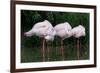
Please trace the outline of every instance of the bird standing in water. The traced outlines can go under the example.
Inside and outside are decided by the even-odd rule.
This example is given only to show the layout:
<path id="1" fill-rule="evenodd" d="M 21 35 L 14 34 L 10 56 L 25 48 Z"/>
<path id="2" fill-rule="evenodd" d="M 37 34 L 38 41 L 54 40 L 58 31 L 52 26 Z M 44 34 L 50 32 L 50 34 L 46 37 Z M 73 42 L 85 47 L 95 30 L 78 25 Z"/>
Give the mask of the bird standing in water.
<path id="1" fill-rule="evenodd" d="M 77 45 L 76 43 L 77 47 L 76 45 L 77 49 L 77 59 L 81 58 L 79 57 L 80 55 L 79 51 L 80 49 L 80 37 L 85 36 L 86 35 L 85 31 L 85 27 L 81 25 L 77 25 L 79 26 L 74 27 L 71 31 L 72 36 L 76 38 L 77 38 Z"/>
<path id="2" fill-rule="evenodd" d="M 64 60 L 64 51 L 63 40 L 67 38 L 71 37 L 72 34 L 70 32 L 72 28 L 70 24 L 67 22 L 63 23 L 61 23 L 56 25 L 54 28 L 55 32 L 56 30 L 56 35 L 60 37 L 61 39 L 61 50 L 62 60 Z"/>
<path id="3" fill-rule="evenodd" d="M 34 25 L 30 31 L 29 29 L 29 31 L 24 33 L 25 36 L 30 37 L 35 35 L 40 37 L 41 39 L 42 37 L 42 53 L 43 61 L 45 61 L 45 44 L 46 40 L 49 41 L 53 41 L 54 39 L 54 35 L 55 37 L 56 32 L 53 28 L 52 24 L 47 20 L 42 21 L 44 22 L 39 22 L 35 24 Z M 48 47 L 48 49 L 49 49 L 49 48 Z M 49 52 L 49 51 L 48 50 L 48 52 Z"/>

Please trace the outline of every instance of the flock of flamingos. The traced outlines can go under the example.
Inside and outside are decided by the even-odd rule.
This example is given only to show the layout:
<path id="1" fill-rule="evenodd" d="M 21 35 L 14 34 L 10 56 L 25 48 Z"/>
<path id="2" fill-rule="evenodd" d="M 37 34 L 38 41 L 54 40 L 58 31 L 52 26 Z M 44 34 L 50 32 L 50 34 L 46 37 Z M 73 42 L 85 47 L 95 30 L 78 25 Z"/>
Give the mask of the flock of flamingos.
<path id="1" fill-rule="evenodd" d="M 81 25 L 79 25 L 73 28 L 71 26 L 68 22 L 61 23 L 56 25 L 56 26 L 53 27 L 51 23 L 47 20 L 44 20 L 44 21 L 36 23 L 32 28 L 32 29 L 27 32 L 26 32 L 23 34 L 27 37 L 30 37 L 35 35 L 38 36 L 43 39 L 42 42 L 42 53 L 43 61 L 45 61 L 45 45 L 46 41 L 53 41 L 55 37 L 55 36 L 59 36 L 61 39 L 61 52 L 62 60 L 64 60 L 64 53 L 63 40 L 72 36 L 76 38 L 77 38 L 77 57 L 79 60 L 79 48 L 80 50 L 79 46 L 80 48 L 79 41 L 80 43 L 79 38 L 86 35 L 85 31 L 85 27 Z M 49 55 L 49 50 L 48 53 Z"/>

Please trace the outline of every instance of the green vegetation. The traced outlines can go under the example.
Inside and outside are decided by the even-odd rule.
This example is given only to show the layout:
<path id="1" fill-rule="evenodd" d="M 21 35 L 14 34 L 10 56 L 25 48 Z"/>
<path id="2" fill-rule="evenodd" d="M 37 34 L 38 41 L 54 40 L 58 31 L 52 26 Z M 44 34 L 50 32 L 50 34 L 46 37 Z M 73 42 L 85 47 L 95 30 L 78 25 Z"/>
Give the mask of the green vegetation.
<path id="1" fill-rule="evenodd" d="M 22 34 L 24 34 L 24 32 L 28 31 L 32 28 L 35 23 L 46 20 L 50 21 L 52 24 L 54 26 L 60 23 L 67 22 L 69 22 L 70 23 L 72 27 L 74 27 L 81 24 L 82 25 L 86 28 L 86 35 L 85 37 L 81 37 L 80 39 L 81 43 L 80 54 L 80 59 L 89 59 L 89 13 L 83 13 L 67 12 L 57 12 L 43 11 L 39 11 L 25 10 L 21 10 L 21 62 L 38 62 L 42 61 L 41 46 L 42 46 L 41 42 L 42 44 L 41 38 L 38 37 L 38 36 L 26 37 Z M 75 48 L 75 45 L 76 39 L 72 37 L 69 38 L 64 40 L 64 50 L 65 60 L 76 60 L 77 58 L 77 48 Z M 60 38 L 56 36 L 53 42 L 48 42 L 52 45 L 51 46 L 47 46 L 49 47 L 51 51 L 50 52 L 50 61 L 59 61 L 61 60 L 60 47 Z M 46 49 L 46 62 L 47 60 L 47 48 Z"/>

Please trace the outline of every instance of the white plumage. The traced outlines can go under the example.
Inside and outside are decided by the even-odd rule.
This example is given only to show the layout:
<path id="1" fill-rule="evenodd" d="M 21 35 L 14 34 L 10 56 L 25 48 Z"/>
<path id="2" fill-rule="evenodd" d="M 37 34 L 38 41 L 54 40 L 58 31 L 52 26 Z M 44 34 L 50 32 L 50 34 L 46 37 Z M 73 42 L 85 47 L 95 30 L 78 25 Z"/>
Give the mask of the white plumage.
<path id="1" fill-rule="evenodd" d="M 70 32 L 72 28 L 70 24 L 67 22 L 63 23 L 62 23 L 55 26 L 54 28 L 56 31 L 56 35 L 60 37 L 64 40 L 66 38 L 70 37 L 71 36 Z"/>
<path id="2" fill-rule="evenodd" d="M 28 38 L 29 37 L 33 35 L 36 35 L 40 37 L 42 37 L 48 40 L 53 40 L 56 33 L 56 32 L 53 28 L 53 27 L 49 21 L 45 20 L 46 21 L 36 23 L 32 28 L 32 29 L 27 32 L 25 32 L 25 34 Z"/>
<path id="3" fill-rule="evenodd" d="M 78 38 L 82 36 L 85 36 L 86 35 L 85 31 L 85 27 L 84 27 L 81 25 L 75 27 L 71 30 L 71 34 L 75 37 Z"/>

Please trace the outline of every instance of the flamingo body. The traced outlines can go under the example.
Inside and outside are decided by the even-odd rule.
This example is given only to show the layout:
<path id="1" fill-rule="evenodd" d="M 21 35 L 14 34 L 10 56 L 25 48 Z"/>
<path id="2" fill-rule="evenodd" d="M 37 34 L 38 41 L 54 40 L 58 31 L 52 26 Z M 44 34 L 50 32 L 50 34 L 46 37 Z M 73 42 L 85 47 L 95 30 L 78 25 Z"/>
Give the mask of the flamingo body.
<path id="1" fill-rule="evenodd" d="M 71 36 L 70 32 L 72 28 L 70 24 L 67 22 L 63 23 L 62 23 L 55 26 L 54 28 L 56 31 L 56 35 L 64 39 L 70 37 Z"/>
<path id="2" fill-rule="evenodd" d="M 45 38 L 47 40 L 53 40 L 56 33 L 56 32 L 53 28 L 53 27 L 49 21 L 45 20 L 46 21 L 36 23 L 32 28 L 32 29 L 27 32 L 23 33 L 28 37 L 32 37 L 30 36 L 34 35 Z"/>
<path id="3" fill-rule="evenodd" d="M 73 36 L 77 38 L 82 37 L 80 36 L 85 36 L 86 35 L 85 30 L 85 28 L 81 25 L 74 27 L 71 31 Z"/>

